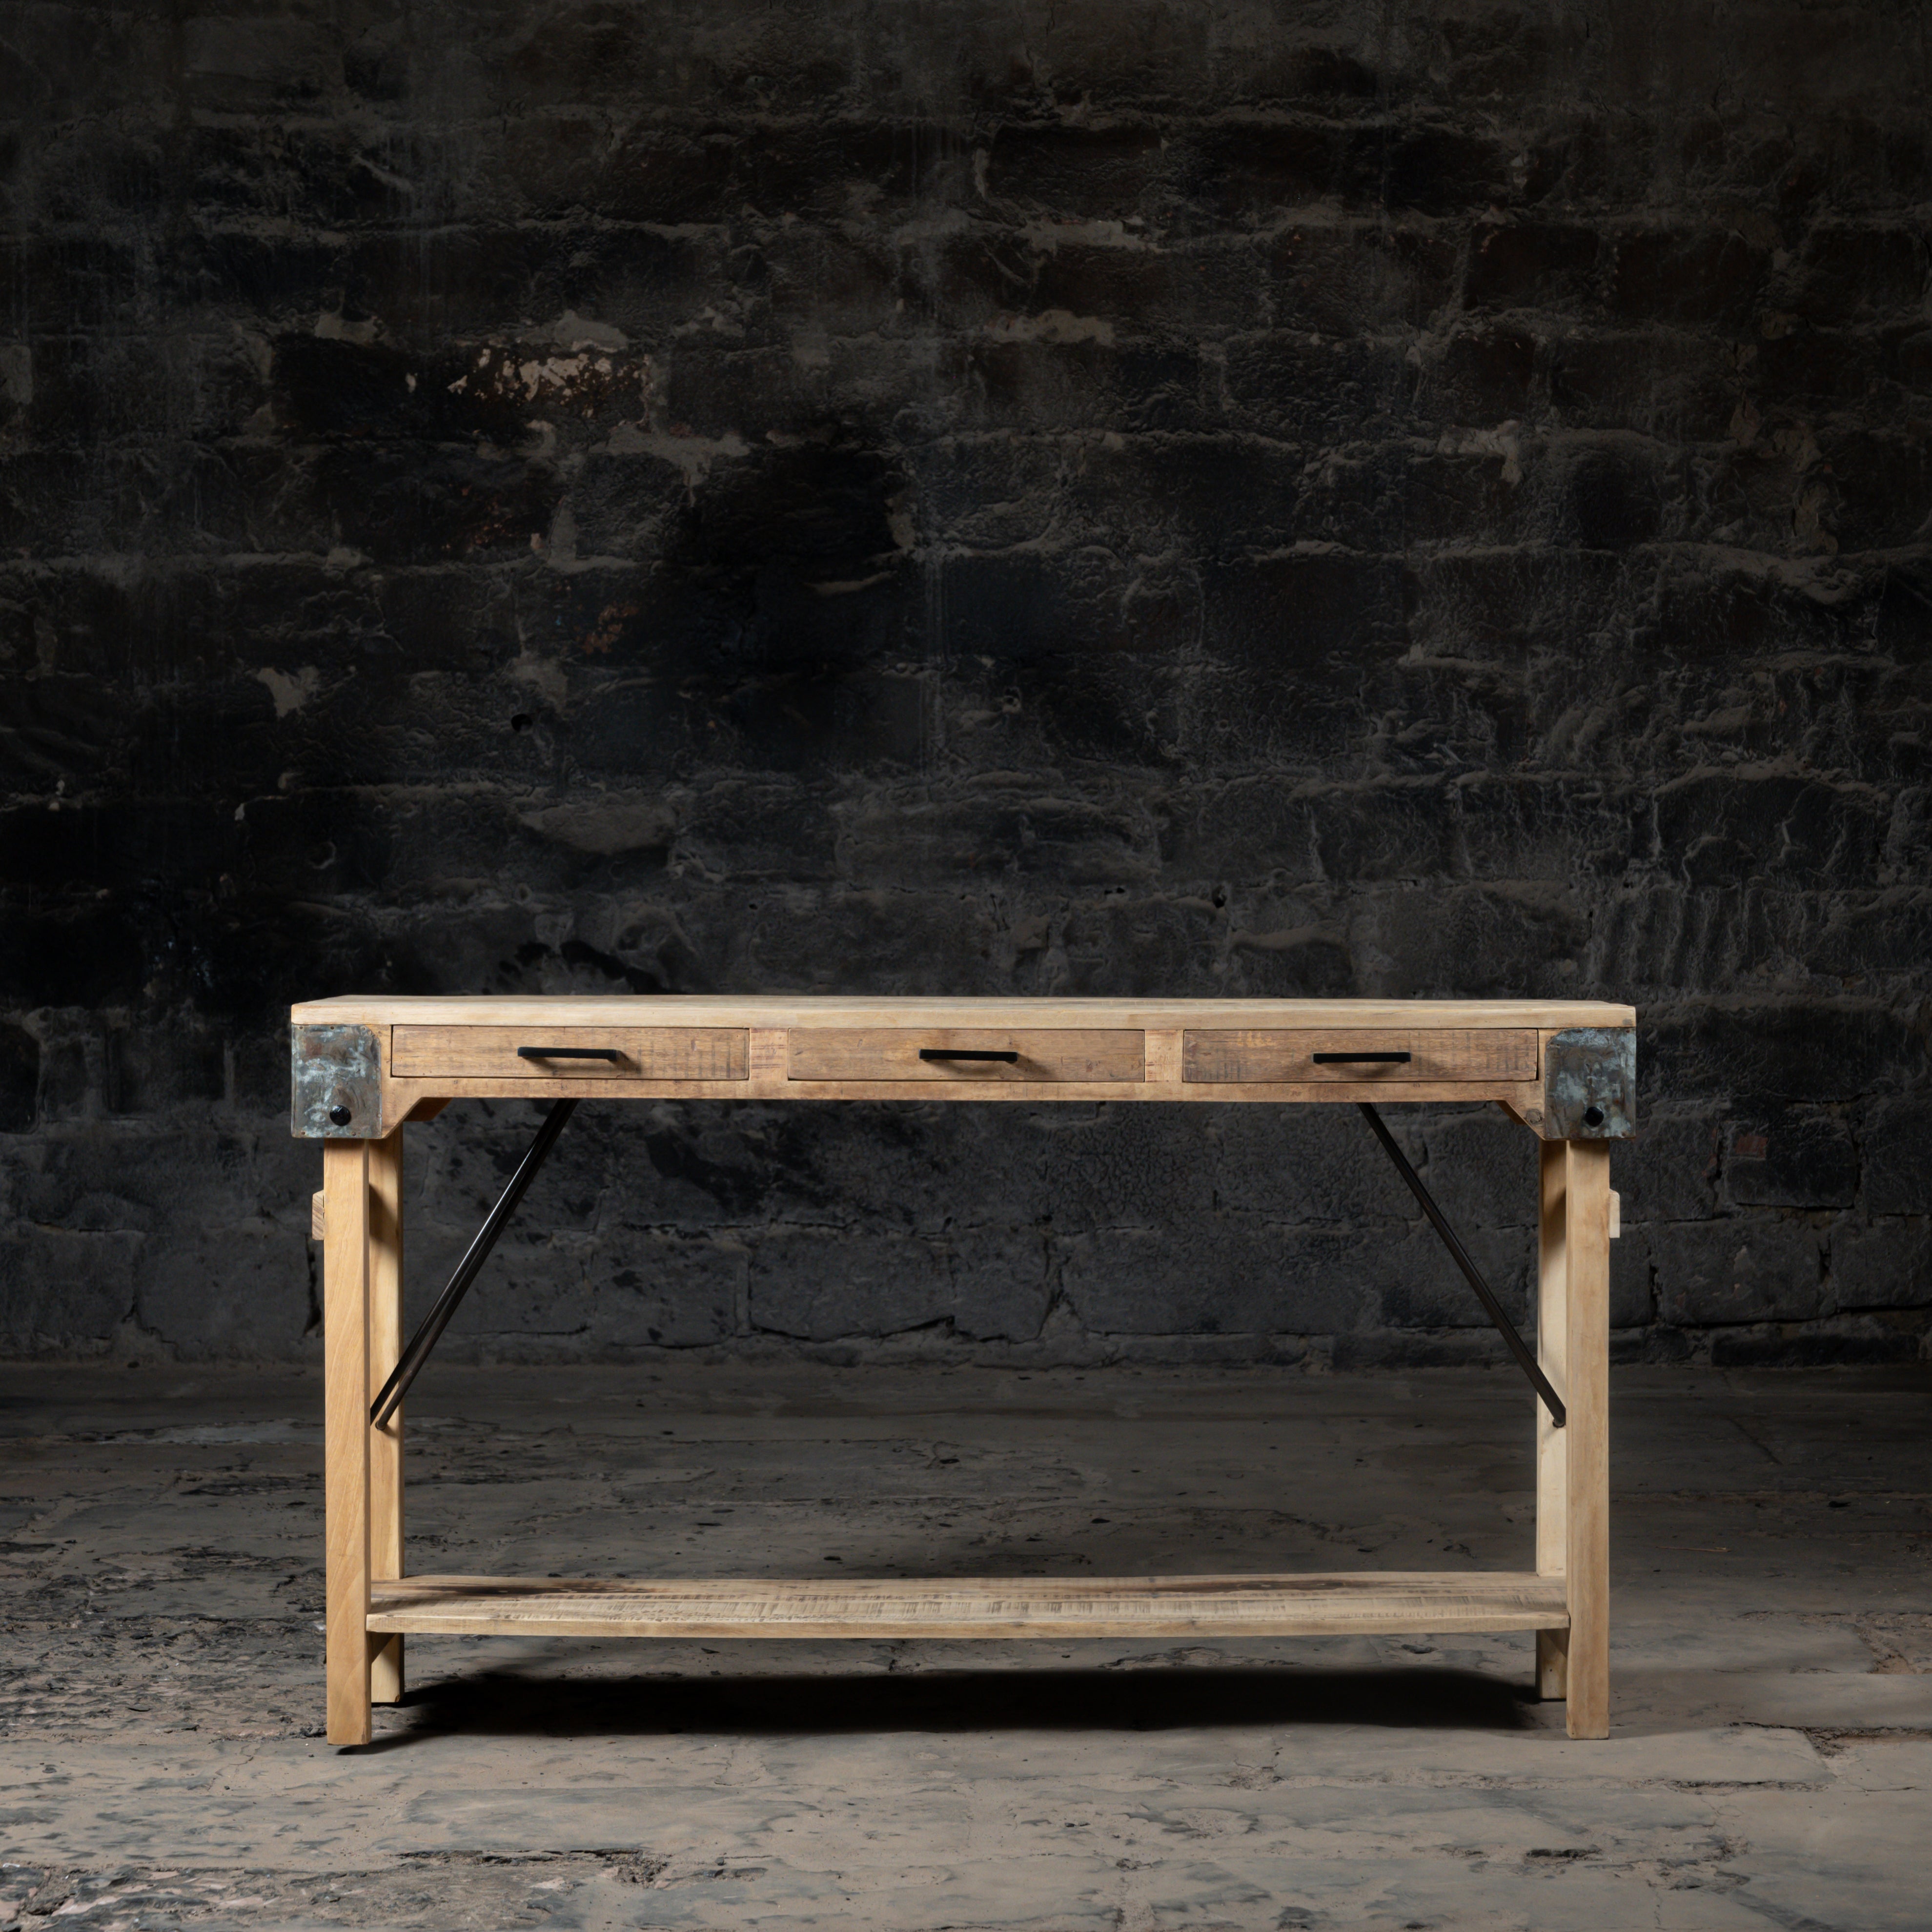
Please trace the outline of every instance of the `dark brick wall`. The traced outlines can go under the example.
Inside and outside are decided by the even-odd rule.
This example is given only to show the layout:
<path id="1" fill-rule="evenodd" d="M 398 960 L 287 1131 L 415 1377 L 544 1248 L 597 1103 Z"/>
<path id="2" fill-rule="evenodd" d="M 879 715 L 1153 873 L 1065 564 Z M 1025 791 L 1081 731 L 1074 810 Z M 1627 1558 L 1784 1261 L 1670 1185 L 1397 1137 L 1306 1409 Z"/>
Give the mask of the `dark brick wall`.
<path id="1" fill-rule="evenodd" d="M 18 1352 L 291 1357 L 316 1347 L 306 1202 L 319 1163 L 286 1135 L 285 1004 L 330 991 L 721 989 L 1616 996 L 1642 1006 L 1645 1138 L 1624 1156 L 1616 1318 L 1628 1352 L 1744 1362 L 1917 1356 L 1932 1295 L 1932 1099 L 1927 1096 L 1932 140 L 1924 10 L 1902 4 L 1297 5 L 1295 0 L 358 4 L 266 0 L 222 14 L 22 4 L 0 26 L 0 1336 Z M 1223 1111 L 661 1108 L 583 1114 L 458 1343 L 496 1355 L 616 1356 L 673 1346 L 1418 1362 L 1496 1354 L 1352 1117 Z M 1522 1299 L 1532 1144 L 1498 1118 L 1443 1112 L 1403 1128 L 1501 1282 Z M 412 1133 L 420 1280 L 446 1263 L 530 1123 L 472 1106 Z"/>

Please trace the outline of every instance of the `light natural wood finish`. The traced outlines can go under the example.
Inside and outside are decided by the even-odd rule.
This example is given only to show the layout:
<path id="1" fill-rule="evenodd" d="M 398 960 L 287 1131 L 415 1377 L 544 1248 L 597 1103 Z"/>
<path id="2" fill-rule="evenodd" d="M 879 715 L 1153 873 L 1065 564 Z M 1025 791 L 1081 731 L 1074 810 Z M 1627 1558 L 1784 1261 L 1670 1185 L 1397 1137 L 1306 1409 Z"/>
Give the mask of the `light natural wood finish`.
<path id="1" fill-rule="evenodd" d="M 1168 1638 L 1522 1629 L 1537 1633 L 1539 1688 L 1568 1700 L 1572 1736 L 1608 1735 L 1607 1248 L 1619 1214 L 1601 1142 L 1546 1144 L 1540 1170 L 1540 1352 L 1570 1412 L 1563 1432 L 1538 1418 L 1537 1574 L 864 1581 L 608 1582 L 481 1578 L 403 1579 L 401 1426 L 373 1430 L 368 1404 L 401 1347 L 401 1140 L 325 1142 L 325 1188 L 312 1207 L 312 1228 L 324 1241 L 329 1738 L 339 1744 L 369 1740 L 370 1699 L 400 1696 L 405 1632 L 679 1636 Z M 1544 1122 L 1540 1046 L 1555 1029 L 1633 1026 L 1634 1010 L 1594 1003 L 954 1000 L 609 997 L 603 999 L 329 1000 L 296 1008 L 296 1023 L 362 1024 L 380 1030 L 383 1118 L 428 1120 L 454 1097 L 748 1098 L 781 1100 L 1174 1100 L 1343 1104 L 1378 1094 L 1408 1102 L 1494 1100 L 1534 1130 Z M 627 1058 L 619 1065 L 520 1061 L 518 1045 L 614 1046 Z M 1406 1066 L 1313 1066 L 1309 1054 L 1354 1050 L 1411 1052 Z M 922 1045 L 1015 1050 L 1020 1062 L 921 1062 Z"/>
<path id="2" fill-rule="evenodd" d="M 324 1251 L 324 1289 L 326 1733 L 329 1742 L 345 1746 L 366 1743 L 370 1736 L 370 1648 L 367 1624 L 370 1584 L 368 1336 L 370 1196 L 368 1142 L 329 1141 L 323 1144 L 326 1225 Z"/>
<path id="3" fill-rule="evenodd" d="M 923 1029 L 814 1028 L 793 1032 L 788 1043 L 788 1076 L 793 1082 L 916 1082 L 954 1084 L 1140 1082 L 1144 1075 L 1144 1036 L 1139 1030 L 1005 1029 L 940 1028 Z M 949 1049 L 1015 1052 L 1017 1061 L 930 1060 L 920 1058 L 922 1051 Z"/>
<path id="4" fill-rule="evenodd" d="M 1613 1190 L 1610 1195 L 1608 1238 L 1613 1241 L 1622 1238 L 1620 1193 Z"/>
<path id="5" fill-rule="evenodd" d="M 1560 1622 L 1564 1613 L 1561 1581 L 1513 1573 L 1346 1574 L 827 1581 L 784 1580 L 635 1581 L 429 1576 L 376 1586 L 370 1630 L 536 1636 L 800 1638 L 1224 1637 L 1535 1629 Z"/>
<path id="6" fill-rule="evenodd" d="M 610 1079 L 743 1081 L 748 1073 L 746 1028 L 584 1027 L 556 1019 L 523 1026 L 398 1025 L 393 1029 L 389 1064 L 398 1076 L 484 1076 L 520 1081 L 566 1073 L 572 1079 L 602 1083 Z M 542 1046 L 615 1050 L 624 1056 L 621 1061 L 566 1060 L 546 1062 L 519 1058 L 518 1048 Z"/>
<path id="7" fill-rule="evenodd" d="M 1636 1010 L 1629 1006 L 1594 1001 L 1341 1000 L 1037 998 L 1022 996 L 937 998 L 791 994 L 470 997 L 351 995 L 302 1003 L 292 1008 L 292 1023 L 389 1025 L 533 1026 L 850 1027 L 991 1027 L 1098 1029 L 1517 1028 L 1632 1028 Z"/>
<path id="8" fill-rule="evenodd" d="M 383 1140 L 368 1144 L 370 1210 L 368 1400 L 371 1404 L 404 1348 L 403 1224 L 404 1133 L 399 1127 Z M 369 1514 L 370 1568 L 372 1580 L 398 1579 L 404 1573 L 404 1413 L 400 1406 L 383 1426 L 369 1426 L 370 1503 Z M 404 1638 L 398 1634 L 371 1649 L 370 1699 L 375 1703 L 398 1702 L 404 1694 Z"/>
<path id="9" fill-rule="evenodd" d="M 323 1191 L 317 1190 L 311 1196 L 310 1238 L 320 1243 L 326 1240 L 326 1197 Z"/>
<path id="10" fill-rule="evenodd" d="M 1198 1104 L 1351 1104 L 1363 1100 L 1465 1104 L 1492 1100 L 1513 1108 L 1541 1098 L 1540 1084 L 1441 1082 L 1408 1082 L 1397 1095 L 1371 1082 L 1326 1082 L 1276 1084 L 1025 1081 L 1010 1078 L 976 1084 L 870 1080 L 807 1081 L 760 1074 L 742 1083 L 552 1079 L 513 1082 L 477 1078 L 398 1080 L 390 1082 L 391 1114 L 418 1103 L 418 1096 L 434 1092 L 445 1099 L 586 1097 L 610 1101 L 658 1098 L 796 1100 L 947 1100 L 970 1103 L 1009 1102 L 1174 1101 Z"/>
<path id="11" fill-rule="evenodd" d="M 1567 1153 L 1564 1142 L 1539 1143 L 1539 1274 L 1537 1343 L 1538 1363 L 1561 1396 L 1568 1378 L 1565 1341 L 1568 1323 L 1565 1233 Z M 1567 1430 L 1556 1430 L 1541 1402 L 1534 1402 L 1537 1496 L 1536 1558 L 1538 1574 L 1562 1579 L 1566 1563 Z M 1538 1630 L 1537 1638 L 1537 1676 L 1539 1695 L 1546 1700 L 1562 1700 L 1567 1694 L 1568 1626 Z"/>
<path id="12" fill-rule="evenodd" d="M 1609 1499 L 1608 1488 L 1609 1143 L 1570 1140 L 1565 1146 L 1566 1400 L 1569 1413 L 1566 1444 L 1565 1580 L 1570 1619 L 1568 1667 L 1568 1730 L 1573 1738 L 1602 1738 L 1609 1735 Z"/>
<path id="13" fill-rule="evenodd" d="M 1535 1079 L 1539 1070 L 1539 1036 L 1535 1030 L 1466 1028 L 1421 1031 L 1395 1028 L 1336 1030 L 1190 1030 L 1184 1034 L 1184 1078 L 1192 1083 L 1347 1082 L 1374 1084 L 1454 1081 L 1524 1082 Z M 1317 1064 L 1316 1054 L 1400 1052 L 1412 1055 L 1407 1063 Z"/>
<path id="14" fill-rule="evenodd" d="M 1182 1083 L 1182 1052 L 1184 1034 L 1180 1030 L 1156 1030 L 1144 1032 L 1144 1082 L 1148 1087 L 1175 1090 L 1171 1094 L 1163 1092 L 1162 1097 L 1179 1097 L 1178 1090 Z"/>

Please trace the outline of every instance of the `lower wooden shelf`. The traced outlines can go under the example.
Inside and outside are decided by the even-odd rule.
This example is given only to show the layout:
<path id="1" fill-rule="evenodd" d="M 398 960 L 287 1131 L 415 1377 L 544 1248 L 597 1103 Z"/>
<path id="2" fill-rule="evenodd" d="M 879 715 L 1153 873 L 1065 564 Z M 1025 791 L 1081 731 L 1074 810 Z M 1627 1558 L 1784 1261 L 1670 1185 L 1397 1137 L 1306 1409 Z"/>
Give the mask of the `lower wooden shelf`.
<path id="1" fill-rule="evenodd" d="M 1556 1629 L 1569 1624 L 1563 1579 L 1524 1573 L 1431 1572 L 1068 1579 L 598 1580 L 424 1576 L 374 1583 L 368 1627 L 372 1633 L 720 1638 L 1013 1638 L 1247 1636 Z"/>

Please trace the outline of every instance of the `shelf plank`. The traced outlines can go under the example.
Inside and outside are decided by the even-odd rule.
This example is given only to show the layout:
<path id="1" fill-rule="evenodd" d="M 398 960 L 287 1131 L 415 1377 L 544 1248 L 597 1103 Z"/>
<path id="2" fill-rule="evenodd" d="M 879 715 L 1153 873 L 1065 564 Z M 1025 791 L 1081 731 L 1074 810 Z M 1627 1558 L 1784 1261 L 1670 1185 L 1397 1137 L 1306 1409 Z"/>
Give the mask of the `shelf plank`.
<path id="1" fill-rule="evenodd" d="M 1563 1579 L 1523 1573 L 1435 1572 L 1146 1577 L 902 1580 L 558 1580 L 427 1576 L 374 1582 L 368 1628 L 374 1633 L 739 1638 L 930 1638 L 1248 1636 L 1551 1629 L 1568 1624 Z"/>

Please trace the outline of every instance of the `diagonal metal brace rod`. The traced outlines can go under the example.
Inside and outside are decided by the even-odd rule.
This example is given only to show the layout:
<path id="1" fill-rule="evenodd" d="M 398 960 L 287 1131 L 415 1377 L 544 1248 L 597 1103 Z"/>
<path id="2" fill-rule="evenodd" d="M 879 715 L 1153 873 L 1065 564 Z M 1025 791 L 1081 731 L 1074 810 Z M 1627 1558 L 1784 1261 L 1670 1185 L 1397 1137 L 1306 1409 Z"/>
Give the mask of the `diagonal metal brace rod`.
<path id="1" fill-rule="evenodd" d="M 372 1426 L 382 1426 L 401 1401 L 488 1258 L 523 1196 L 544 1162 L 578 1102 L 566 1098 L 554 1103 L 529 1149 L 442 1293 L 411 1339 L 373 1404 L 370 1413 Z"/>
<path id="2" fill-rule="evenodd" d="M 1556 1429 L 1566 1426 L 1564 1405 L 1408 1160 L 1372 1104 L 1360 1101 L 1358 1104 L 1384 1148 L 1544 1404 Z"/>

